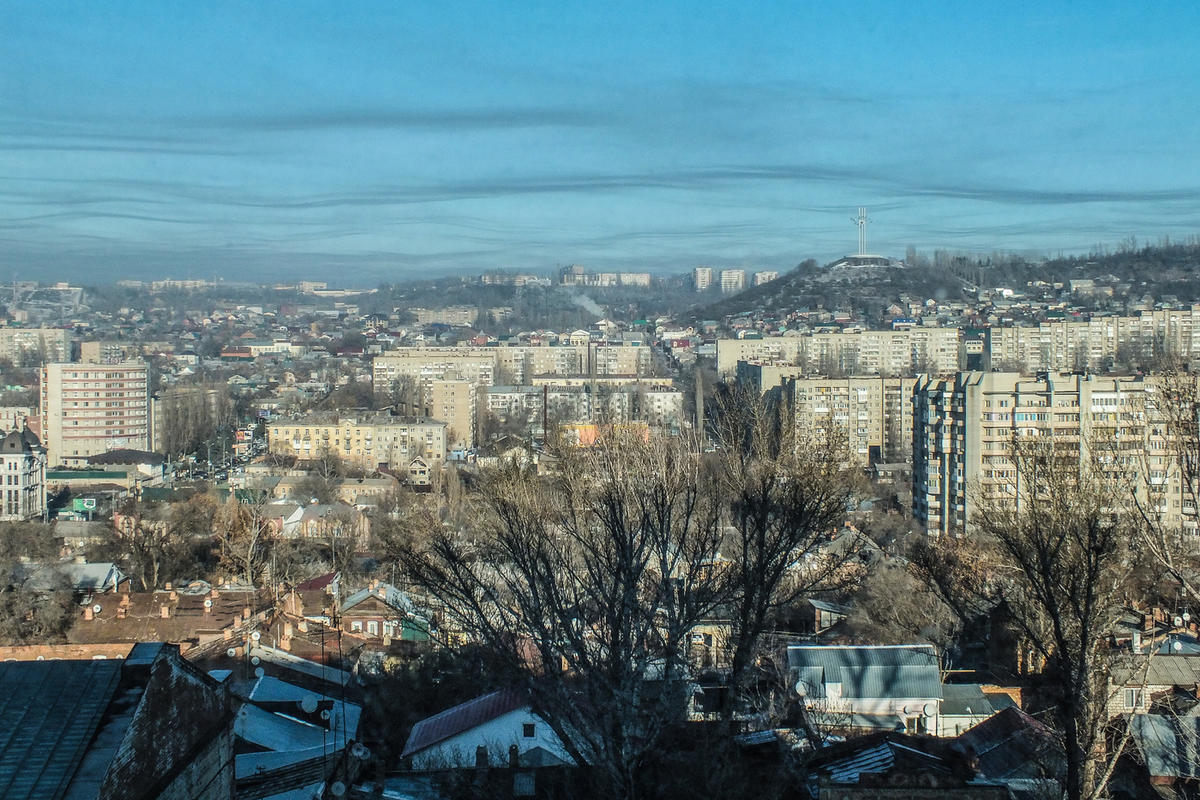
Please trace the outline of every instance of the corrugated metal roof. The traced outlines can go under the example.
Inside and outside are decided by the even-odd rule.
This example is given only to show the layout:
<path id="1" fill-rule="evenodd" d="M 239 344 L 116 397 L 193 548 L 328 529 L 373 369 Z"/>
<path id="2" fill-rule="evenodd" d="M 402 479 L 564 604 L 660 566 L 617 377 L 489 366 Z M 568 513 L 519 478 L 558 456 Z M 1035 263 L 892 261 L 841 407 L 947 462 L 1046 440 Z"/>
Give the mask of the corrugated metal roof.
<path id="1" fill-rule="evenodd" d="M 420 721 L 414 727 L 406 743 L 402 757 L 408 757 L 424 749 L 528 704 L 529 700 L 524 691 L 513 689 L 508 689 L 491 693 L 451 708 Z"/>
<path id="2" fill-rule="evenodd" d="M 61 798 L 77 769 L 117 689 L 123 664 L 120 660 L 91 660 L 87 661 L 21 662 L 0 662 L 0 796 L 14 800 Z"/>
<path id="3" fill-rule="evenodd" d="M 980 684 L 946 684 L 942 686 L 943 694 L 943 702 L 941 708 L 941 715 L 964 716 L 981 716 L 993 713 L 993 707 L 991 703 L 982 691 Z"/>
<path id="4" fill-rule="evenodd" d="M 810 689 L 810 693 L 819 696 L 826 684 L 841 683 L 841 697 L 853 698 L 942 698 L 942 689 L 937 657 L 932 646 L 790 646 L 787 651 L 789 666 Z"/>

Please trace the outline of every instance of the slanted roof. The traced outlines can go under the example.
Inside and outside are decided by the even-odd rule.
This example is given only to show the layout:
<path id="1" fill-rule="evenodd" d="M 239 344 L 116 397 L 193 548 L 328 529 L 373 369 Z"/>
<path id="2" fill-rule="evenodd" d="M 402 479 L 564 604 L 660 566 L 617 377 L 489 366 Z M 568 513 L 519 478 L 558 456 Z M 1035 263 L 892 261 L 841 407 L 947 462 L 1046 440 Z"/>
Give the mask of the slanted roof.
<path id="1" fill-rule="evenodd" d="M 980 684 L 944 684 L 942 688 L 943 698 L 941 709 L 941 715 L 964 716 L 976 716 L 989 715 L 993 713 L 993 707 L 981 688 Z"/>
<path id="2" fill-rule="evenodd" d="M 1150 686 L 1169 686 L 1190 687 L 1200 684 L 1200 655 L 1157 655 L 1146 662 L 1145 657 L 1135 658 L 1114 670 L 1114 683 L 1125 685 Z"/>
<path id="3" fill-rule="evenodd" d="M 118 688 L 122 664 L 121 660 L 87 660 L 83 661 L 25 662 L 0 662 L 0 796 L 14 800 L 61 797 L 83 760 L 87 750 Z"/>
<path id="4" fill-rule="evenodd" d="M 801 681 L 814 689 L 832 683 L 841 683 L 841 696 L 847 698 L 873 698 L 890 697 L 913 698 L 942 698 L 942 687 L 936 653 L 931 645 L 907 645 L 903 646 L 789 646 L 787 652 L 789 667 L 797 672 Z"/>
<path id="5" fill-rule="evenodd" d="M 507 689 L 490 693 L 458 705 L 422 720 L 413 727 L 401 756 L 406 758 L 439 743 L 529 704 L 527 693 L 517 689 Z"/>
<path id="6" fill-rule="evenodd" d="M 957 741 L 966 746 L 976 755 L 979 773 L 995 780 L 1043 777 L 1056 774 L 1058 763 L 1062 757 L 1055 744 L 1054 734 L 1046 725 L 1015 706 L 1009 706 L 986 720 L 972 727 L 958 736 Z"/>
<path id="7" fill-rule="evenodd" d="M 341 606 L 341 612 L 344 613 L 372 597 L 384 603 L 391 608 L 402 613 L 415 613 L 415 608 L 411 601 L 405 593 L 390 584 L 382 582 L 362 589 L 349 596 Z"/>
<path id="8" fill-rule="evenodd" d="M 1144 759 L 1147 771 L 1151 777 L 1200 778 L 1200 718 L 1167 716 L 1151 714 L 1134 714 L 1131 719 L 1132 734 Z"/>

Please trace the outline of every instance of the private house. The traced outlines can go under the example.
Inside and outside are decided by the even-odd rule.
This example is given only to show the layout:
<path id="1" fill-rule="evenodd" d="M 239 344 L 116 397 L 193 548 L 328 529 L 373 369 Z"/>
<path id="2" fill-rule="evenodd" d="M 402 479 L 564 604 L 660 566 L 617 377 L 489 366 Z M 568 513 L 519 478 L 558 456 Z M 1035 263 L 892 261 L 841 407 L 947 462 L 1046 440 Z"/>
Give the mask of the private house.
<path id="1" fill-rule="evenodd" d="M 814 724 L 830 730 L 876 730 L 932 733 L 937 730 L 943 695 L 938 659 L 932 645 L 868 646 L 836 646 L 794 645 L 787 648 L 787 666 L 796 691 L 804 703 Z"/>
<path id="2" fill-rule="evenodd" d="M 956 736 L 991 717 L 998 710 L 994 707 L 992 699 L 987 696 L 980 684 L 943 684 L 942 689 L 943 697 L 937 722 L 936 734 L 940 736 Z M 1011 700 L 1006 694 L 997 695 L 1006 705 L 1011 704 Z"/>
<path id="3" fill-rule="evenodd" d="M 229 800 L 234 796 L 232 710 L 229 694 L 217 682 L 180 656 L 178 649 L 155 641 L 135 645 L 124 659 L 93 655 L 85 660 L 6 661 L 0 664 L 0 684 L 6 688 L 0 701 L 0 715 L 11 721 L 0 734 L 0 747 L 6 755 L 0 763 L 0 790 L 5 798 L 118 798 Z"/>
<path id="4" fill-rule="evenodd" d="M 1200 655 L 1174 655 L 1159 654 L 1152 656 L 1135 654 L 1130 656 L 1128 662 L 1113 671 L 1110 681 L 1108 708 L 1110 718 L 1125 714 L 1144 714 L 1149 712 L 1156 701 L 1166 701 L 1169 705 L 1177 692 L 1195 698 L 1200 690 Z"/>
<path id="5" fill-rule="evenodd" d="M 508 689 L 487 694 L 441 712 L 418 722 L 411 731 L 401 757 L 411 762 L 413 768 L 418 770 L 467 768 L 475 766 L 481 748 L 490 764 L 509 764 L 510 748 L 515 747 L 520 765 L 532 767 L 569 765 L 575 763 L 546 721 L 531 710 L 528 696 L 520 690 Z"/>
<path id="6" fill-rule="evenodd" d="M 1174 791 L 1175 797 L 1193 797 L 1200 786 L 1200 717 L 1152 714 L 1135 714 L 1130 721 L 1132 737 L 1146 775 L 1153 786 Z"/>
<path id="7" fill-rule="evenodd" d="M 389 644 L 394 640 L 413 641 L 427 641 L 429 637 L 429 621 L 418 613 L 408 596 L 393 586 L 384 582 L 372 581 L 370 585 L 347 597 L 340 607 L 340 623 L 342 630 L 356 636 Z"/>

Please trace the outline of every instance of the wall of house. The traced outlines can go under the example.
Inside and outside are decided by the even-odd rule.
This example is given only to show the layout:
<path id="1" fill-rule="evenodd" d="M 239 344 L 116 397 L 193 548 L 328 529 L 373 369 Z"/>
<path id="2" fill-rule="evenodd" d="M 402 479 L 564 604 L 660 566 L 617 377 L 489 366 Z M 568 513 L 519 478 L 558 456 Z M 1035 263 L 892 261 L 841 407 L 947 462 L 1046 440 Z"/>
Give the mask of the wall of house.
<path id="1" fill-rule="evenodd" d="M 448 767 L 472 767 L 475 763 L 476 748 L 481 745 L 488 748 L 490 763 L 496 765 L 507 764 L 509 746 L 515 743 L 522 754 L 539 746 L 567 761 L 571 761 L 560 741 L 545 721 L 527 707 L 512 711 L 415 754 L 412 758 L 414 769 L 434 769 Z M 526 723 L 535 725 L 535 735 L 531 738 L 523 737 L 523 727 Z"/>

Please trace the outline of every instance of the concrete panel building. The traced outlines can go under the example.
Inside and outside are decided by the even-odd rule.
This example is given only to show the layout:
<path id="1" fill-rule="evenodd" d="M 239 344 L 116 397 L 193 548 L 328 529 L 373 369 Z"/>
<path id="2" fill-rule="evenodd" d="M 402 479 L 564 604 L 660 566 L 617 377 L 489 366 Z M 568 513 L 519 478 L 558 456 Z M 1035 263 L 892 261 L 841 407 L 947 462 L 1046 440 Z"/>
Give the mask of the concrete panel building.
<path id="1" fill-rule="evenodd" d="M 143 450 L 149 449 L 149 398 L 147 388 L 147 368 L 144 362 L 126 362 L 112 365 L 59 363 L 46 364 L 42 369 L 41 396 L 42 435 L 49 465 L 82 465 L 88 456 L 120 448 Z"/>

